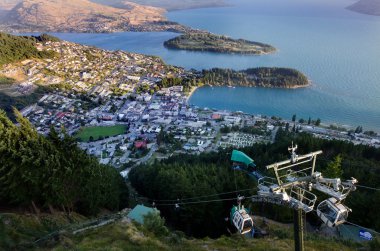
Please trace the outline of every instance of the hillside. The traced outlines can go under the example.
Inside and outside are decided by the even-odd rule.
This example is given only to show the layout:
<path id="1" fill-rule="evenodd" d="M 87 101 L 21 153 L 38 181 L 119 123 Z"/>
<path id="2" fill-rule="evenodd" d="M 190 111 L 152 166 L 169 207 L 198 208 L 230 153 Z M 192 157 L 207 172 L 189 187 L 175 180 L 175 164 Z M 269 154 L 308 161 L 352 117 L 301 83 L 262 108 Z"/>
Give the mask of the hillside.
<path id="1" fill-rule="evenodd" d="M 347 7 L 347 9 L 364 14 L 380 16 L 380 0 L 361 0 L 356 3 Z"/>
<path id="2" fill-rule="evenodd" d="M 174 0 L 129 0 L 132 2 L 143 5 L 156 7 L 163 8 L 169 11 L 184 9 L 200 8 L 211 7 L 218 7 L 227 5 L 224 0 L 180 0 L 182 1 Z M 112 6 L 116 7 L 123 8 L 125 0 L 91 0 L 94 2 Z"/>
<path id="3" fill-rule="evenodd" d="M 44 42 L 47 41 L 43 39 L 56 39 L 53 37 L 45 35 L 38 37 L 26 37 L 16 36 L 8 34 L 2 33 L 0 31 L 0 66 L 4 64 L 20 61 L 25 59 L 36 58 L 50 58 L 54 56 L 54 52 L 45 51 L 41 51 L 37 50 L 36 45 L 36 41 L 40 40 Z"/>
<path id="4" fill-rule="evenodd" d="M 10 213 L 0 214 L 0 246 L 9 250 L 93 250 L 196 250 L 263 250 L 283 251 L 293 249 L 292 232 L 280 225 L 270 221 L 265 224 L 258 222 L 271 233 L 267 237 L 254 239 L 246 238 L 239 235 L 225 236 L 215 239 L 206 238 L 200 239 L 188 238 L 181 232 L 169 230 L 163 225 L 164 221 L 153 218 L 141 225 L 133 222 L 123 216 L 114 222 L 94 229 L 90 229 L 77 234 L 72 232 L 98 220 L 90 220 L 75 213 L 68 217 L 62 213 L 35 215 L 30 215 Z M 370 250 L 367 246 L 349 243 L 345 244 L 335 240 L 308 234 L 305 244 L 305 250 L 355 250 L 360 247 L 364 250 Z M 102 219 L 108 219 L 105 215 Z M 61 229 L 65 231 L 55 231 Z"/>
<path id="5" fill-rule="evenodd" d="M 109 32 L 135 30 L 164 30 L 169 28 L 164 25 L 157 27 L 156 23 L 166 21 L 164 9 L 139 5 L 131 2 L 124 2 L 125 8 L 121 9 L 99 4 L 86 0 L 23 0 L 8 12 L 5 24 L 8 29 L 19 31 L 83 32 Z"/>
<path id="6" fill-rule="evenodd" d="M 10 10 L 16 6 L 16 5 L 22 1 L 23 0 L 0 0 L 0 10 Z"/>

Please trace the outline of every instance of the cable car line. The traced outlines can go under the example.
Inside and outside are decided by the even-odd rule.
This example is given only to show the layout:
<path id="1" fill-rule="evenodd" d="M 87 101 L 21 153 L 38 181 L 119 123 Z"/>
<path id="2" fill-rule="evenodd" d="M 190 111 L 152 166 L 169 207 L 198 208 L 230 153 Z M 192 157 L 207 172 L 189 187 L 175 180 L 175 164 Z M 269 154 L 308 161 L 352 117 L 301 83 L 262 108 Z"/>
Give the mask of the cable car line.
<path id="1" fill-rule="evenodd" d="M 222 199 L 211 200 L 199 201 L 183 202 L 180 202 L 180 201 L 176 203 L 160 204 L 156 204 L 156 206 L 171 206 L 182 205 L 197 204 L 208 203 L 212 202 L 216 202 L 227 201 L 236 200 L 236 197 L 232 198 Z"/>
<path id="2" fill-rule="evenodd" d="M 350 222 L 346 220 L 345 223 L 358 227 L 359 227 L 363 229 L 368 230 L 372 232 L 380 235 L 380 232 L 378 232 L 372 229 L 364 227 L 354 223 Z M 313 212 L 317 213 L 317 210 L 313 210 Z M 341 225 L 344 226 L 344 224 Z"/>
<path id="3" fill-rule="evenodd" d="M 377 234 L 380 234 L 380 233 L 372 229 L 364 227 L 348 221 L 345 222 L 347 223 L 354 226 L 362 228 L 366 230 L 368 230 Z"/>
<path id="4" fill-rule="evenodd" d="M 239 192 L 249 191 L 254 190 L 251 188 L 249 189 L 237 190 L 228 192 L 213 194 L 201 196 L 185 198 L 179 200 L 183 201 L 192 200 L 196 199 L 203 198 L 211 197 L 221 195 L 231 194 Z M 139 197 L 137 198 L 143 199 L 147 199 L 151 201 L 158 202 L 174 202 L 178 201 L 178 199 L 158 200 L 153 199 L 144 197 Z"/>
<path id="5" fill-rule="evenodd" d="M 372 190 L 379 191 L 380 191 L 380 188 L 374 188 L 366 186 L 360 185 L 356 185 L 356 187 L 358 187 Z"/>

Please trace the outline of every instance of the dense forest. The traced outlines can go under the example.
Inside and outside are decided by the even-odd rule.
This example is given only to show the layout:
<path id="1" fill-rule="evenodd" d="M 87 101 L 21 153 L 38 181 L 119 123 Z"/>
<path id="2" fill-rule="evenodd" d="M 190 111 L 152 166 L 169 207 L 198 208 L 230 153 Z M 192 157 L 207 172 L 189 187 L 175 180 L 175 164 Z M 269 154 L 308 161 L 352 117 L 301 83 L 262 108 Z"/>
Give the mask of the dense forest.
<path id="1" fill-rule="evenodd" d="M 4 64 L 16 62 L 27 59 L 34 58 L 51 58 L 55 56 L 55 53 L 51 51 L 38 51 L 35 46 L 36 42 L 57 41 L 59 40 L 52 36 L 45 34 L 40 35 L 42 36 L 33 36 L 29 37 L 25 36 L 17 36 L 4 33 L 0 32 L 0 66 Z"/>
<path id="2" fill-rule="evenodd" d="M 276 49 L 270 45 L 262 43 L 250 41 L 242 39 L 234 39 L 229 37 L 203 32 L 193 32 L 191 33 L 187 33 L 164 42 L 164 46 L 171 49 L 177 49 L 193 51 L 205 51 L 221 53 L 248 54 L 261 54 L 274 52 Z"/>
<path id="3" fill-rule="evenodd" d="M 6 115 L 4 111 L 0 111 L 0 205 L 5 206 L 18 206 L 26 208 L 38 213 L 42 210 L 71 212 L 75 211 L 87 215 L 92 215 L 98 213 L 100 209 L 105 208 L 112 210 L 117 210 L 126 206 L 128 195 L 128 190 L 124 180 L 113 167 L 99 164 L 97 159 L 88 155 L 77 146 L 76 140 L 66 134 L 60 135 L 53 128 L 47 137 L 38 134 L 34 127 L 15 109 L 15 114 L 18 125 L 14 124 Z"/>
<path id="4" fill-rule="evenodd" d="M 129 177 L 132 184 L 142 195 L 148 197 L 150 202 L 154 202 L 172 226 L 196 237 L 205 236 L 215 237 L 223 233 L 228 225 L 225 220 L 232 205 L 237 203 L 233 200 L 195 204 L 187 204 L 187 202 L 196 202 L 206 200 L 214 200 L 234 198 L 238 193 L 214 195 L 232 191 L 252 188 L 252 190 L 238 192 L 242 195 L 255 194 L 256 185 L 241 172 L 231 170 L 230 154 L 232 149 L 221 150 L 217 153 L 203 153 L 198 156 L 186 155 L 175 156 L 148 166 L 141 166 L 132 170 Z M 275 144 L 258 144 L 242 150 L 254 159 L 261 172 L 273 176 L 264 170 L 266 165 L 289 158 L 287 148 L 294 140 L 298 145 L 300 154 L 321 149 L 325 153 L 317 160 L 317 170 L 328 174 L 332 165 L 338 163 L 343 179 L 358 178 L 359 184 L 371 187 L 377 187 L 380 182 L 380 150 L 362 145 L 357 146 L 343 141 L 331 141 L 315 138 L 306 133 L 296 134 L 279 130 Z M 380 218 L 374 208 L 380 208 L 380 192 L 366 189 L 358 188 L 345 202 L 353 211 L 349 217 L 349 221 L 380 231 Z M 246 206 L 253 210 L 253 214 L 265 215 L 279 221 L 292 222 L 292 212 L 279 206 L 250 204 L 246 199 Z M 317 224 L 316 216 L 311 213 L 307 216 L 312 223 Z M 177 203 L 181 206 L 177 210 L 173 203 Z"/>
<path id="5" fill-rule="evenodd" d="M 221 162 L 222 158 L 215 154 L 213 155 L 203 155 L 196 157 L 189 155 L 182 155 L 161 163 L 157 162 L 150 166 L 144 166 L 138 167 L 132 170 L 129 176 L 132 184 L 141 194 L 153 199 L 149 203 L 156 203 L 161 212 L 171 225 L 177 229 L 184 231 L 191 236 L 200 237 L 208 236 L 215 237 L 225 233 L 228 223 L 223 219 L 228 216 L 228 212 L 234 202 L 236 204 L 236 193 L 227 194 L 219 196 L 208 196 L 206 195 L 222 193 L 225 191 L 231 191 L 245 189 L 250 190 L 254 185 L 252 180 L 238 172 L 234 173 L 225 161 Z M 214 200 L 219 198 L 226 199 L 232 199 L 225 202 L 215 202 L 199 204 L 187 204 L 201 200 Z M 186 204 L 176 208 L 174 204 L 177 203 L 177 198 L 182 203 Z M 185 198 L 198 197 L 194 200 L 189 200 Z"/>
<path id="6" fill-rule="evenodd" d="M 254 86 L 265 87 L 288 88 L 292 88 L 303 87 L 307 86 L 309 82 L 306 76 L 302 73 L 297 70 L 288 68 L 264 67 L 257 68 L 252 68 L 244 70 L 238 71 L 230 69 L 226 69 L 214 68 L 210 70 L 203 70 L 204 80 L 205 83 L 218 86 L 220 85 L 241 86 Z"/>

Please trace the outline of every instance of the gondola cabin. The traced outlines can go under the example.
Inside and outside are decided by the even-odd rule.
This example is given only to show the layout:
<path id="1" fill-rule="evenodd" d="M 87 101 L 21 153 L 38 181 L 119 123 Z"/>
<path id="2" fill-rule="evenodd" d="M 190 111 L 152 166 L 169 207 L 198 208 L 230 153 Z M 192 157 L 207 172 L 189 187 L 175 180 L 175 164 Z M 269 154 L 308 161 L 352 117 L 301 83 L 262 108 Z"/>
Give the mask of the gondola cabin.
<path id="1" fill-rule="evenodd" d="M 329 227 L 334 227 L 339 225 L 345 222 L 348 216 L 348 214 L 351 210 L 342 204 L 334 198 L 330 198 L 328 199 L 323 201 L 318 205 L 317 210 L 317 214 L 320 219 Z"/>
<path id="2" fill-rule="evenodd" d="M 248 213 L 246 209 L 243 207 L 240 208 L 236 206 L 235 206 L 231 209 L 231 213 L 230 217 L 232 226 L 233 224 L 240 234 L 244 234 L 248 233 L 252 230 L 253 226 L 253 222 L 251 217 Z"/>

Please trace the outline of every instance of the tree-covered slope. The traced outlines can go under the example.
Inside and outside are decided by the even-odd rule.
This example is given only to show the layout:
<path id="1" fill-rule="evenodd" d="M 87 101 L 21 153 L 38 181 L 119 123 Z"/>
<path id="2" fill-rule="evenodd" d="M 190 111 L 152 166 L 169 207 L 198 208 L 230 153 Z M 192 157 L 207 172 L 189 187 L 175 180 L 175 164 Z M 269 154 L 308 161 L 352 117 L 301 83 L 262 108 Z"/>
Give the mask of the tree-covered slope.
<path id="1" fill-rule="evenodd" d="M 38 134 L 35 128 L 19 112 L 15 111 L 18 125 L 14 124 L 6 115 L 4 111 L 0 111 L 0 206 L 20 206 L 26 208 L 30 208 L 35 212 L 61 210 L 68 212 L 79 212 L 86 215 L 97 214 L 103 207 L 112 210 L 117 210 L 126 206 L 126 197 L 128 193 L 124 180 L 116 170 L 112 167 L 99 164 L 97 159 L 88 155 L 78 148 L 75 140 L 67 135 L 60 135 L 52 129 L 47 138 Z"/>
<path id="2" fill-rule="evenodd" d="M 48 40 L 57 39 L 53 37 L 46 35 L 42 35 L 38 37 L 28 37 L 16 36 L 0 32 L 0 66 L 4 64 L 11 63 L 27 59 L 36 58 L 49 58 L 54 56 L 55 54 L 54 52 L 46 51 L 38 51 L 34 44 L 38 41 L 41 42 L 45 42 Z"/>
<path id="3" fill-rule="evenodd" d="M 228 216 L 232 205 L 237 203 L 232 199 L 238 194 L 247 196 L 256 194 L 255 190 L 256 186 L 246 175 L 240 172 L 232 172 L 231 167 L 230 155 L 232 148 L 214 153 L 203 153 L 198 156 L 188 155 L 179 155 L 163 161 L 147 166 L 142 166 L 131 171 L 130 178 L 132 185 L 143 195 L 149 198 L 150 204 L 154 201 L 170 224 L 190 235 L 201 236 L 210 236 L 214 237 L 222 234 L 228 223 L 224 223 L 224 218 Z M 260 171 L 266 175 L 275 176 L 264 169 L 266 165 L 289 158 L 287 150 L 292 141 L 299 145 L 299 154 L 303 154 L 320 149 L 325 153 L 317 160 L 317 170 L 329 176 L 328 173 L 340 173 L 340 170 L 330 170 L 335 166 L 342 171 L 342 179 L 345 180 L 354 177 L 359 180 L 359 185 L 378 187 L 380 183 L 380 149 L 361 145 L 357 146 L 343 141 L 332 141 L 315 138 L 307 134 L 292 134 L 280 130 L 275 144 L 258 144 L 242 150 L 254 159 Z M 380 231 L 380 220 L 377 213 L 373 208 L 380 208 L 380 192 L 358 187 L 357 191 L 353 192 L 345 201 L 346 205 L 353 209 L 348 219 L 351 222 Z M 252 209 L 253 214 L 262 215 L 284 222 L 292 222 L 292 211 L 282 207 L 257 205 L 246 200 L 246 206 Z M 178 198 L 183 204 L 178 212 L 173 205 Z M 198 201 L 216 200 L 216 202 L 187 204 L 186 202 Z M 223 193 L 250 188 L 250 190 L 227 194 Z M 341 156 L 341 166 L 337 160 L 337 156 Z M 327 198 L 319 196 L 320 201 Z M 318 220 L 314 220 L 313 224 L 317 224 Z M 310 217 L 314 214 L 310 212 Z"/>

